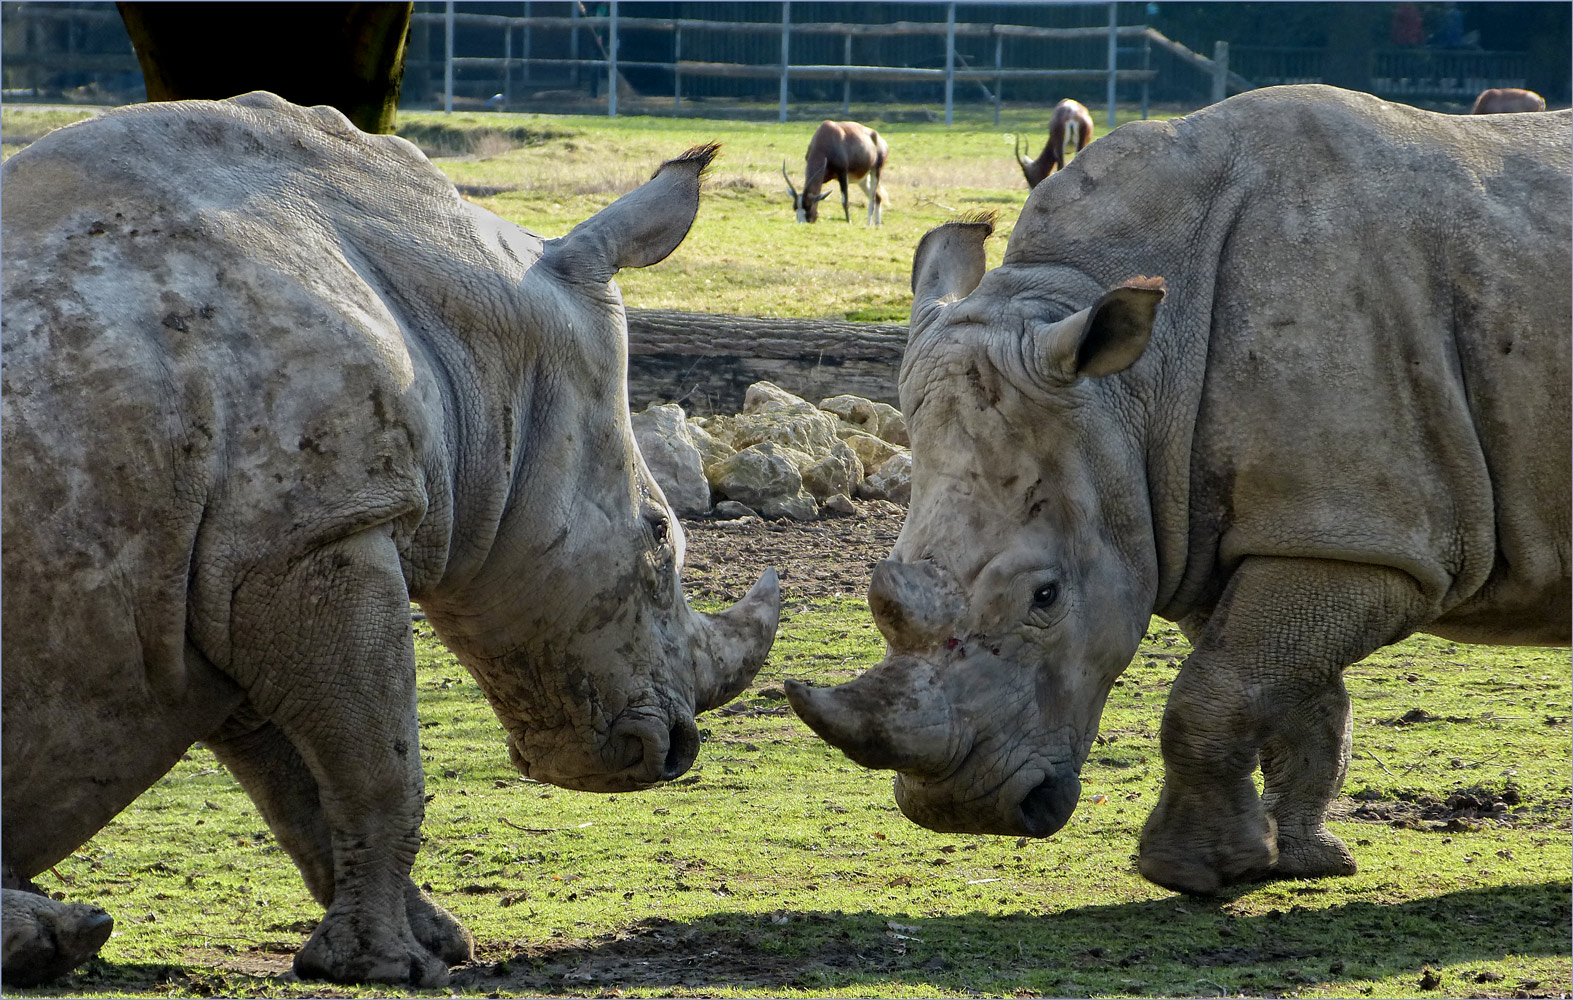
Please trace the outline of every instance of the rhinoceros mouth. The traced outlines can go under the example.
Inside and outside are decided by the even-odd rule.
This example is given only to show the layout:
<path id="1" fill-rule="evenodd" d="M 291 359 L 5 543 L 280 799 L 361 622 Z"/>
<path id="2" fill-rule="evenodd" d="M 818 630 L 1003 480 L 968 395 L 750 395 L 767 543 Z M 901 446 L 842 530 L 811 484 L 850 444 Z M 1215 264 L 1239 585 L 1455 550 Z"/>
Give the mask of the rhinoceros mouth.
<path id="1" fill-rule="evenodd" d="M 637 790 L 675 779 L 687 772 L 697 757 L 701 739 L 693 718 L 682 713 L 669 727 L 653 719 L 643 719 L 614 726 L 599 749 L 586 747 L 584 753 L 533 758 L 522 749 L 527 745 L 521 733 L 509 731 L 506 744 L 511 764 L 524 776 L 533 780 L 584 791 L 609 792 Z"/>
<path id="2" fill-rule="evenodd" d="M 979 794 L 958 795 L 958 775 L 944 781 L 924 781 L 898 772 L 895 784 L 897 802 L 903 813 L 918 824 L 934 831 L 1047 838 L 1062 828 L 1068 821 L 1078 803 L 1081 787 L 1078 775 L 1062 767 L 1052 767 L 1046 772 L 1023 768 L 1003 782 Z"/>

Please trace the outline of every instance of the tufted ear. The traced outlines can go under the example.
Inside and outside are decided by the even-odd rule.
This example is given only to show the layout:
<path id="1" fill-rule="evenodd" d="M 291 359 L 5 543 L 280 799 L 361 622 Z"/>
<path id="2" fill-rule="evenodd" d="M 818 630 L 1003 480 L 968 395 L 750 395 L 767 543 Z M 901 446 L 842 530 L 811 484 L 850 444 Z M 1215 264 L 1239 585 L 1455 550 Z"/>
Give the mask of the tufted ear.
<path id="1" fill-rule="evenodd" d="M 568 281 L 603 283 L 610 281 L 621 268 L 649 266 L 665 258 L 682 242 L 696 217 L 702 177 L 719 150 L 719 144 L 713 143 L 693 148 L 659 167 L 652 179 L 579 224 L 568 234 L 545 244 L 541 263 Z"/>
<path id="2" fill-rule="evenodd" d="M 942 225 L 931 230 L 922 237 L 914 253 L 911 283 L 913 298 L 912 315 L 917 316 L 923 307 L 945 298 L 962 298 L 976 288 L 986 270 L 985 242 L 992 233 L 995 225 L 995 213 L 989 212 Z"/>
<path id="3" fill-rule="evenodd" d="M 1114 374 L 1127 368 L 1138 359 L 1147 346 L 1158 306 L 1165 294 L 1164 278 L 1132 278 L 1108 291 L 1093 305 L 1037 332 L 1034 352 L 1044 375 L 1052 379 L 1070 380 Z"/>

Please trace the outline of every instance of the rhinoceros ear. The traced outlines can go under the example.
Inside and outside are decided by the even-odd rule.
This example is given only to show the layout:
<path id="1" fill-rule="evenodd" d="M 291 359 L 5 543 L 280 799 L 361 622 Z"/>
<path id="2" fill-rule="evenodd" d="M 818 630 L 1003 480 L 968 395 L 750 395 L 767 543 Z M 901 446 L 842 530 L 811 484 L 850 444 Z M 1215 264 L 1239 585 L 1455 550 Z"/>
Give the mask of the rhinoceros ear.
<path id="1" fill-rule="evenodd" d="M 1094 305 L 1047 327 L 1038 333 L 1036 354 L 1047 376 L 1060 379 L 1104 376 L 1124 370 L 1139 358 L 1149 342 L 1158 304 L 1165 295 L 1165 279 L 1139 277 L 1130 279 L 1105 293 Z"/>
<path id="2" fill-rule="evenodd" d="M 621 268 L 649 266 L 662 260 L 681 244 L 696 217 L 702 177 L 719 150 L 717 143 L 692 148 L 679 157 L 662 164 L 650 181 L 620 198 L 560 238 L 546 242 L 541 263 L 568 280 L 581 283 L 610 281 Z"/>
<path id="3" fill-rule="evenodd" d="M 923 306 L 948 297 L 959 298 L 968 295 L 977 286 L 986 270 L 985 242 L 994 230 L 996 213 L 986 211 L 932 229 L 922 237 L 914 253 L 911 285 L 914 297 L 912 312 L 915 317 Z"/>

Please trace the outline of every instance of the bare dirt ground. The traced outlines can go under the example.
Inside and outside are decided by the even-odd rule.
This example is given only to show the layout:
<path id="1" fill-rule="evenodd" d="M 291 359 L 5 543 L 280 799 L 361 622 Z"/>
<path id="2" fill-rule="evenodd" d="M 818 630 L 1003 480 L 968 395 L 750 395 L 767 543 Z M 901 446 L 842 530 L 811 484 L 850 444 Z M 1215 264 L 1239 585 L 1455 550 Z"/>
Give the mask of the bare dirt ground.
<path id="1" fill-rule="evenodd" d="M 683 576 L 684 590 L 689 599 L 737 600 L 743 596 L 766 568 L 775 568 L 780 578 L 784 606 L 841 595 L 858 599 L 865 598 L 873 565 L 888 556 L 904 521 L 905 509 L 893 503 L 875 501 L 857 503 L 858 514 L 825 518 L 805 523 L 765 521 L 755 517 L 729 521 L 683 520 L 683 527 L 687 540 L 687 554 Z"/>

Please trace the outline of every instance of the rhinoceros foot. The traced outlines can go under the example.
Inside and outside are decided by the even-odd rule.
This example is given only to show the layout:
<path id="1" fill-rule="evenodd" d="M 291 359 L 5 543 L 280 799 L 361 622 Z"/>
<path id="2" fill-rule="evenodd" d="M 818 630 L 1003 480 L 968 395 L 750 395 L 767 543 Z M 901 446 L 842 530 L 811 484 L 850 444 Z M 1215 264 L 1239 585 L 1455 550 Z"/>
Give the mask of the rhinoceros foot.
<path id="1" fill-rule="evenodd" d="M 1278 858 L 1276 826 L 1255 801 L 1230 809 L 1215 801 L 1182 801 L 1165 789 L 1141 834 L 1138 868 L 1143 877 L 1165 888 L 1194 895 L 1214 895 L 1231 885 L 1269 877 Z"/>
<path id="2" fill-rule="evenodd" d="M 357 912 L 341 911 L 330 907 L 329 912 L 293 961 L 294 972 L 303 980 L 325 980 L 335 982 L 378 982 L 428 988 L 445 986 L 449 979 L 447 962 L 418 939 L 416 931 L 407 920 L 397 921 L 400 926 L 376 925 Z M 442 920 L 424 918 L 418 921 L 428 931 L 441 926 Z M 451 942 L 436 941 L 438 948 L 451 947 Z M 443 913 L 447 921 L 458 924 L 450 915 Z M 441 910 L 427 901 L 431 911 Z"/>
<path id="3" fill-rule="evenodd" d="M 3 951 L 0 955 L 0 980 L 10 987 L 32 987 L 62 976 L 94 956 L 108 939 L 114 927 L 112 916 L 100 908 L 80 903 L 65 903 L 46 896 L 17 889 L 4 889 L 0 896 L 0 923 L 3 927 Z"/>
<path id="4" fill-rule="evenodd" d="M 1323 827 L 1300 835 L 1293 835 L 1280 825 L 1277 836 L 1278 858 L 1271 874 L 1275 877 L 1290 878 L 1313 878 L 1351 875 L 1357 873 L 1358 867 L 1352 853 L 1344 842 Z"/>
<path id="5" fill-rule="evenodd" d="M 412 885 L 406 899 L 407 913 L 412 933 L 424 947 L 450 966 L 468 962 L 473 958 L 474 948 L 473 937 L 460 921 Z"/>

